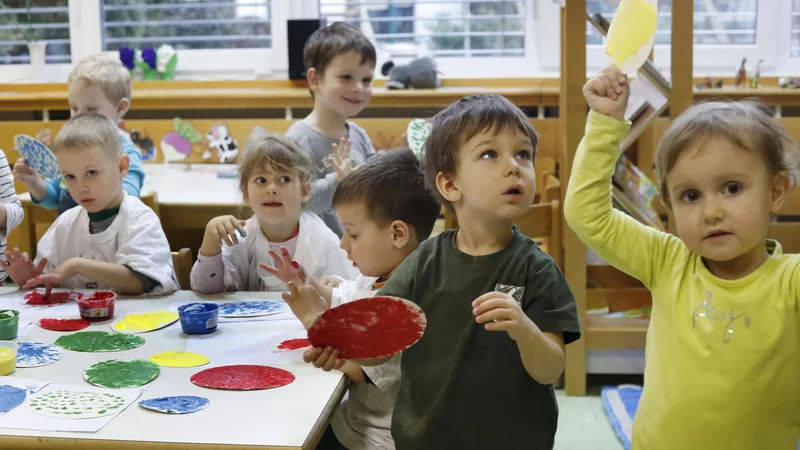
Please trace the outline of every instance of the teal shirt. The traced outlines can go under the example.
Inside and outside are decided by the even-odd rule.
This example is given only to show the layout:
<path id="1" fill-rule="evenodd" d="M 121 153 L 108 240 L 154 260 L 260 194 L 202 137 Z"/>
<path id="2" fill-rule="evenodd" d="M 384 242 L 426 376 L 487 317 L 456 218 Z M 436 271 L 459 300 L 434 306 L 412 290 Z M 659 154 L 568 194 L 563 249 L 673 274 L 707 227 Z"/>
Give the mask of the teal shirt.
<path id="1" fill-rule="evenodd" d="M 130 164 L 128 173 L 123 180 L 123 189 L 129 195 L 140 197 L 140 192 L 143 185 L 145 174 L 143 170 L 142 156 L 141 152 L 130 139 L 120 134 L 124 152 L 129 156 Z M 59 214 L 68 208 L 62 208 L 58 207 L 67 200 L 70 207 L 78 205 L 70 198 L 62 200 L 62 196 L 70 197 L 62 178 L 57 180 L 46 180 L 47 190 L 44 198 L 38 202 L 32 198 L 33 203 L 38 204 L 47 209 L 54 209 L 59 208 Z"/>

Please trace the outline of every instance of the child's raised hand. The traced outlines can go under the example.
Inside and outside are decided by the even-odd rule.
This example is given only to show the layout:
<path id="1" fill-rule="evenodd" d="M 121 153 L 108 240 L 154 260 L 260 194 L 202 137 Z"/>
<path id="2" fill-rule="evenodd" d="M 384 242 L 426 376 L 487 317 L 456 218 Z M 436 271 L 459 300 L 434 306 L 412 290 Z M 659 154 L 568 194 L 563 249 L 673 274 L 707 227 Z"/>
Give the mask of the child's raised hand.
<path id="1" fill-rule="evenodd" d="M 332 288 L 336 288 L 337 287 L 341 284 L 340 280 L 334 277 L 326 275 L 319 277 L 319 282 L 324 286 Z"/>
<path id="2" fill-rule="evenodd" d="M 348 139 L 341 137 L 339 144 L 333 144 L 333 153 L 329 156 L 329 160 L 336 171 L 338 180 L 340 181 L 355 169 L 350 157 L 352 142 Z"/>
<path id="3" fill-rule="evenodd" d="M 614 118 L 618 120 L 624 120 L 624 114 L 627 107 L 628 99 L 630 91 L 627 78 L 619 69 L 612 65 L 607 67 L 587 81 L 583 88 L 583 93 L 590 108 L 597 112 Z"/>
<path id="4" fill-rule="evenodd" d="M 42 258 L 35 267 L 26 252 L 20 252 L 18 248 L 13 248 L 13 250 L 5 252 L 6 260 L 0 260 L 0 267 L 2 267 L 16 284 L 22 286 L 30 280 L 40 275 L 46 266 L 47 262 L 47 258 Z"/>
<path id="5" fill-rule="evenodd" d="M 338 370 L 342 368 L 346 361 L 342 359 L 338 358 L 339 351 L 329 346 L 324 349 L 315 347 L 304 352 L 303 356 L 304 362 L 312 363 L 315 367 L 323 369 L 325 371 Z"/>
<path id="6" fill-rule="evenodd" d="M 246 222 L 238 219 L 230 214 L 226 216 L 220 216 L 213 219 L 207 224 L 204 240 L 211 239 L 220 249 L 224 241 L 229 247 L 239 243 L 235 231 L 238 230 L 242 237 L 246 237 L 244 226 Z"/>
<path id="7" fill-rule="evenodd" d="M 260 268 L 275 276 L 288 285 L 292 280 L 299 279 L 304 285 L 307 280 L 307 273 L 301 265 L 292 259 L 288 251 L 285 247 L 280 247 L 281 255 L 270 249 L 268 253 L 273 260 L 275 267 L 262 264 L 258 264 Z"/>
<path id="8" fill-rule="evenodd" d="M 479 297 L 472 303 L 474 315 L 478 324 L 485 323 L 485 329 L 488 331 L 506 331 L 512 339 L 516 341 L 525 339 L 529 334 L 533 332 L 535 326 L 529 317 L 524 313 L 519 305 L 512 295 L 496 291 L 487 293 Z"/>
<path id="9" fill-rule="evenodd" d="M 301 322 L 306 329 L 310 328 L 316 318 L 326 310 L 328 309 L 328 304 L 313 287 L 305 283 L 299 279 L 296 279 L 287 283 L 289 290 L 282 293 L 282 298 L 288 305 L 294 314 Z"/>
<path id="10" fill-rule="evenodd" d="M 19 180 L 26 184 L 30 185 L 31 183 L 41 182 L 41 178 L 39 176 L 27 163 L 24 159 L 18 159 L 13 165 L 13 177 L 17 180 Z"/>

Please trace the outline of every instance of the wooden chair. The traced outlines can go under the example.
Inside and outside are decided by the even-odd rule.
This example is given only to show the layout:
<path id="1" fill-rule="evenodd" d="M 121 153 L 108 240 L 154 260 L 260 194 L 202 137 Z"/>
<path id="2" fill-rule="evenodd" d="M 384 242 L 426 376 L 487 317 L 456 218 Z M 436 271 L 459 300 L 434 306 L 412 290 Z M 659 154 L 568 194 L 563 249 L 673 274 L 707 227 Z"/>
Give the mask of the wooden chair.
<path id="1" fill-rule="evenodd" d="M 148 192 L 150 193 L 141 194 L 140 198 L 143 203 L 154 211 L 156 215 L 160 217 L 160 210 L 157 193 L 155 192 Z"/>
<path id="2" fill-rule="evenodd" d="M 191 290 L 190 279 L 190 275 L 193 264 L 193 258 L 191 249 L 187 248 L 183 248 L 176 252 L 172 252 L 172 259 L 175 272 L 179 283 L 179 287 L 183 290 Z"/>

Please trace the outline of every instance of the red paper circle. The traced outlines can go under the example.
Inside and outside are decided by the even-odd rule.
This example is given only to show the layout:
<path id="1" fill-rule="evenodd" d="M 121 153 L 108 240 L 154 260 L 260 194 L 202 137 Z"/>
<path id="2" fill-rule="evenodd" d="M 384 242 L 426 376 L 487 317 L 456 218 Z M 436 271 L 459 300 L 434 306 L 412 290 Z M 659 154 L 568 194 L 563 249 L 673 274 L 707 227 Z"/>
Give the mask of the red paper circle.
<path id="1" fill-rule="evenodd" d="M 422 337 L 427 323 L 424 312 L 416 305 L 410 301 L 394 297 L 370 297 L 344 304 L 326 311 L 315 320 L 308 332 L 309 341 L 315 347 L 332 347 L 339 350 L 340 357 L 346 359 L 370 359 L 393 355 L 411 346 Z"/>
<path id="2" fill-rule="evenodd" d="M 44 297 L 44 292 L 38 291 L 34 291 L 25 295 L 26 304 L 31 305 L 49 305 L 65 303 L 73 298 L 78 299 L 83 295 L 76 292 L 51 292 L 50 296 L 46 299 Z"/>
<path id="3" fill-rule="evenodd" d="M 298 338 L 296 339 L 292 339 L 281 342 L 278 346 L 278 349 L 285 350 L 296 350 L 311 346 L 310 345 L 309 339 L 305 338 Z"/>
<path id="4" fill-rule="evenodd" d="M 90 324 L 87 320 L 81 319 L 66 319 L 44 318 L 39 320 L 39 326 L 44 329 L 52 331 L 78 331 L 87 328 Z"/>
<path id="5" fill-rule="evenodd" d="M 275 388 L 287 385 L 294 381 L 295 377 L 291 372 L 273 367 L 257 365 L 231 365 L 229 366 L 222 366 L 204 370 L 195 374 L 190 378 L 191 382 L 199 386 L 211 388 L 233 390 L 257 390 Z"/>

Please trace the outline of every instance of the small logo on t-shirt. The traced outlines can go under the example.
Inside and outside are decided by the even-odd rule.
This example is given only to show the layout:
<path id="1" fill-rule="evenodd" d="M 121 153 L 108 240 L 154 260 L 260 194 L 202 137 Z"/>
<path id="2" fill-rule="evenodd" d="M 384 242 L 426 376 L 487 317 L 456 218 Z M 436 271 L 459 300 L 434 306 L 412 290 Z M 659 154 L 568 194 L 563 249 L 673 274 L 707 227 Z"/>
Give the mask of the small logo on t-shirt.
<path id="1" fill-rule="evenodd" d="M 95 282 L 91 281 L 86 283 L 86 288 L 89 289 L 97 289 L 99 285 L 97 284 L 99 283 Z"/>
<path id="2" fill-rule="evenodd" d="M 524 291 L 524 287 L 519 286 L 509 285 L 498 283 L 495 287 L 495 291 L 506 293 L 511 295 L 517 302 L 521 307 Z"/>

